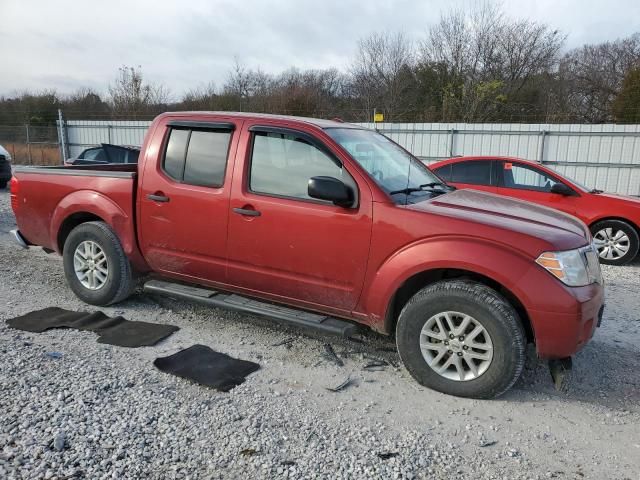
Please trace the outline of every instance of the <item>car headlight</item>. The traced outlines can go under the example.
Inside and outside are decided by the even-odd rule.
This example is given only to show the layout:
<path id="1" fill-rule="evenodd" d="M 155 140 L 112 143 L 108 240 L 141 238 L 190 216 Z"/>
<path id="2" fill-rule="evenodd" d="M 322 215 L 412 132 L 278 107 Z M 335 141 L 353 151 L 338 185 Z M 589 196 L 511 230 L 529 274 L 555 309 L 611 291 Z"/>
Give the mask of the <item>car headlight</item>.
<path id="1" fill-rule="evenodd" d="M 536 262 L 568 286 L 583 286 L 595 283 L 602 283 L 601 272 L 597 252 L 592 245 L 573 250 L 556 252 L 543 252 L 536 260 Z"/>

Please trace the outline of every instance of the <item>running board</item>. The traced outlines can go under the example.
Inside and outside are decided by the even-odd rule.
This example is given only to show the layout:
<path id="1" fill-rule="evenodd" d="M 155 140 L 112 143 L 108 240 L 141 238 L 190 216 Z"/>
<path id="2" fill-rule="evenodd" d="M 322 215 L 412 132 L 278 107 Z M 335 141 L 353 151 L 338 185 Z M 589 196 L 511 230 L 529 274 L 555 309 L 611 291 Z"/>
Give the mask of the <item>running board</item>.
<path id="1" fill-rule="evenodd" d="M 159 280 L 149 280 L 144 285 L 144 292 L 162 295 L 177 299 L 188 300 L 211 306 L 260 315 L 301 327 L 317 330 L 327 333 L 340 335 L 344 337 L 349 337 L 355 333 L 356 326 L 346 321 L 324 315 L 273 304 L 233 294 L 226 293 L 199 287 L 190 286 Z"/>

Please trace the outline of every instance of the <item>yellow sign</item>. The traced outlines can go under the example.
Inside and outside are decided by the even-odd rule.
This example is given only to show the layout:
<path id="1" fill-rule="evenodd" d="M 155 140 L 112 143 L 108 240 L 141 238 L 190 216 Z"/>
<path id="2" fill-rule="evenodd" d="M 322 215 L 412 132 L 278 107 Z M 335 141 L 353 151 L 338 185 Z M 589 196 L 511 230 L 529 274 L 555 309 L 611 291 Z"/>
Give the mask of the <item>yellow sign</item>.
<path id="1" fill-rule="evenodd" d="M 375 123 L 382 122 L 384 121 L 384 117 L 383 113 L 375 113 L 374 116 L 374 121 Z"/>

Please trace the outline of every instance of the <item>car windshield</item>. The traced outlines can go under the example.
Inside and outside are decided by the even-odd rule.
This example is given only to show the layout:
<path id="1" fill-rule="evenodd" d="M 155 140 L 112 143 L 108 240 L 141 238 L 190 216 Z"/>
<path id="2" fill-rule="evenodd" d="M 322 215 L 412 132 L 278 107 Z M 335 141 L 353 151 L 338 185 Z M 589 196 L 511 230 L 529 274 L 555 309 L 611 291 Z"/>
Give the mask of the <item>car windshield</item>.
<path id="1" fill-rule="evenodd" d="M 395 202 L 401 204 L 414 203 L 432 198 L 437 195 L 448 192 L 449 188 L 419 160 L 411 155 L 385 136 L 377 132 L 371 130 L 347 128 L 331 128 L 324 131 L 347 151 L 354 160 L 358 162 L 380 186 L 386 192 L 393 198 Z"/>
<path id="2" fill-rule="evenodd" d="M 563 175 L 565 179 L 569 180 L 572 183 L 579 188 L 586 192 L 600 192 L 600 191 L 594 188 L 589 187 L 577 181 L 572 178 L 565 175 Z"/>

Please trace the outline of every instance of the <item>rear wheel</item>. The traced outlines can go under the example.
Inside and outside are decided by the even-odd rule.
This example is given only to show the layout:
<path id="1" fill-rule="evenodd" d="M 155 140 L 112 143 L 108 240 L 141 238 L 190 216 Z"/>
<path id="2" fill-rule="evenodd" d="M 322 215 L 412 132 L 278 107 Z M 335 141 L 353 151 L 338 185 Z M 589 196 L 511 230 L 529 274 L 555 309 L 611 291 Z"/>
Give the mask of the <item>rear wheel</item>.
<path id="1" fill-rule="evenodd" d="M 400 356 L 409 373 L 422 385 L 447 394 L 476 398 L 494 398 L 505 392 L 516 382 L 524 367 L 526 338 L 520 319 L 512 306 L 496 291 L 480 283 L 463 280 L 452 280 L 434 283 L 421 290 L 411 298 L 400 314 L 396 330 L 397 344 Z"/>
<path id="2" fill-rule="evenodd" d="M 606 220 L 595 223 L 591 226 L 591 230 L 601 263 L 613 265 L 622 265 L 631 261 L 637 255 L 640 245 L 638 233 L 633 226 L 621 220 Z"/>
<path id="3" fill-rule="evenodd" d="M 77 296 L 86 303 L 103 306 L 112 304 L 123 300 L 130 295 L 135 286 L 130 263 L 117 236 L 109 226 L 103 222 L 86 222 L 73 229 L 65 241 L 63 252 L 63 259 L 65 274 L 68 284 Z"/>

